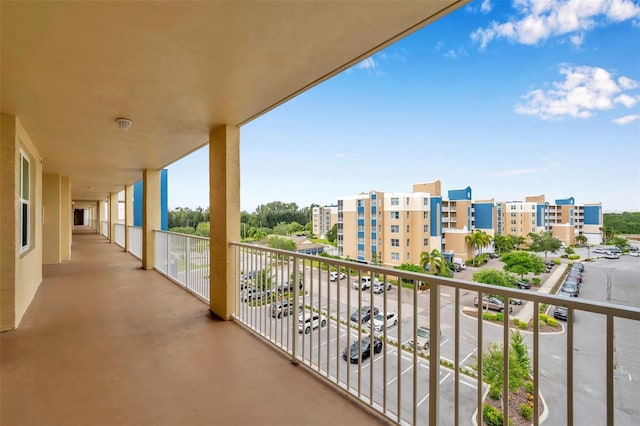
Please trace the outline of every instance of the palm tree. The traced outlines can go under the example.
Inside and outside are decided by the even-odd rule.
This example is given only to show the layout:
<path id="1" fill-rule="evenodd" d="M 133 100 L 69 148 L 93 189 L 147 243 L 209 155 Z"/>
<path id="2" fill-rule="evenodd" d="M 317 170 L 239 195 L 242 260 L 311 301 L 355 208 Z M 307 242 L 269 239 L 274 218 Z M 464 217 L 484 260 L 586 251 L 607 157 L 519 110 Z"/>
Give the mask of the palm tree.
<path id="1" fill-rule="evenodd" d="M 579 245 L 580 244 L 582 246 L 586 245 L 588 241 L 588 239 L 585 235 L 581 234 L 580 234 L 575 237 L 575 238 Z"/>
<path id="2" fill-rule="evenodd" d="M 465 241 L 470 247 L 473 251 L 474 248 L 482 253 L 481 249 L 489 245 L 491 241 L 491 237 L 485 232 L 480 230 L 476 230 L 471 234 L 465 236 Z M 477 256 L 473 252 L 474 256 L 474 266 L 476 266 L 475 260 Z"/>
<path id="3" fill-rule="evenodd" d="M 446 266 L 446 263 L 444 257 L 441 252 L 434 248 L 430 253 L 425 251 L 421 253 L 420 258 L 420 266 L 426 270 L 427 264 L 429 267 L 428 269 L 431 274 L 436 275 L 440 275 Z"/>

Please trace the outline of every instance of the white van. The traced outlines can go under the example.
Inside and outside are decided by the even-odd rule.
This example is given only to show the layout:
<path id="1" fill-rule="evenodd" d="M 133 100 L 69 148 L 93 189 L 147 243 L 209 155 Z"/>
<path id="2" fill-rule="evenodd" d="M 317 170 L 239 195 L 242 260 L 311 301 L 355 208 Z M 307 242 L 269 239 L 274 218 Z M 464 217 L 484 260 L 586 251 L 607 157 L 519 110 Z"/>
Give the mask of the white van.
<path id="1" fill-rule="evenodd" d="M 315 329 L 319 327 L 326 327 L 326 318 L 321 318 L 319 313 L 313 312 L 309 312 L 308 310 L 298 317 L 298 333 L 310 334 L 311 329 Z"/>

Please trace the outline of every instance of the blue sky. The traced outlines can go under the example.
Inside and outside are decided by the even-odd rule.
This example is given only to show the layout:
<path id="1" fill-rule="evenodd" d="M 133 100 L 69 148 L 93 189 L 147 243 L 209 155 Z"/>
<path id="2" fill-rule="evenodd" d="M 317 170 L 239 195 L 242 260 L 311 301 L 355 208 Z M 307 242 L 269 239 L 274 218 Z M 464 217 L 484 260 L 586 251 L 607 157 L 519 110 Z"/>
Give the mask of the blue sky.
<path id="1" fill-rule="evenodd" d="M 443 191 L 471 186 L 473 199 L 523 200 L 525 196 L 544 194 L 548 201 L 573 196 L 579 204 L 602 202 L 604 211 L 640 211 L 640 2 L 627 0 L 516 0 L 512 1 L 476 0 L 241 128 L 241 209 L 252 213 L 258 205 L 274 201 L 295 202 L 300 206 L 334 204 L 338 198 L 366 191 L 410 192 L 413 183 L 441 180 Z M 169 166 L 169 208 L 208 206 L 208 153 L 206 147 Z"/>

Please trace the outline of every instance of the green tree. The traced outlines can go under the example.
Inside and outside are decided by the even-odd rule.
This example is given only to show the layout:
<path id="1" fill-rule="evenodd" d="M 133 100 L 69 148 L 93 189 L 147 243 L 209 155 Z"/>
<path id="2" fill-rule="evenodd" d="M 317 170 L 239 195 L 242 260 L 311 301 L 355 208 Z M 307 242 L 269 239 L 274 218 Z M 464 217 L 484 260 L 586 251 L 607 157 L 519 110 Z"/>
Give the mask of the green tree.
<path id="1" fill-rule="evenodd" d="M 584 235 L 581 233 L 575 237 L 577 243 L 581 246 L 586 246 L 588 241 L 588 238 Z"/>
<path id="2" fill-rule="evenodd" d="M 337 224 L 334 224 L 330 230 L 327 234 L 327 239 L 330 243 L 334 243 L 337 239 Z"/>
<path id="3" fill-rule="evenodd" d="M 210 224 L 207 220 L 207 222 L 202 222 L 197 225 L 195 233 L 199 236 L 205 237 L 209 237 L 210 235 Z"/>
<path id="4" fill-rule="evenodd" d="M 544 263 L 540 257 L 533 253 L 524 251 L 514 251 L 502 255 L 500 259 L 504 264 L 503 270 L 520 275 L 522 279 L 525 273 L 542 273 L 546 271 L 546 268 Z"/>
<path id="5" fill-rule="evenodd" d="M 509 374 L 508 388 L 512 392 L 524 385 L 525 381 L 528 380 L 528 376 L 530 368 L 530 359 L 528 355 L 528 351 L 521 334 L 517 331 L 512 331 L 510 335 L 510 342 L 508 350 Z M 488 344 L 488 348 L 483 354 L 483 376 L 486 382 L 498 388 L 502 389 L 504 385 L 504 377 L 503 346 L 494 342 Z"/>
<path id="6" fill-rule="evenodd" d="M 293 222 L 289 224 L 289 235 L 293 235 L 304 232 L 305 228 L 304 226 L 297 222 Z"/>
<path id="7" fill-rule="evenodd" d="M 510 236 L 498 235 L 493 236 L 493 241 L 494 249 L 500 254 L 508 252 L 514 250 L 513 240 Z"/>
<path id="8" fill-rule="evenodd" d="M 491 241 L 491 237 L 485 232 L 480 230 L 476 230 L 470 234 L 465 237 L 465 241 L 472 251 L 477 250 L 478 252 L 477 254 L 481 254 L 483 248 L 489 245 Z M 474 257 L 474 266 L 476 266 L 476 262 L 477 256 L 476 253 L 473 253 Z"/>
<path id="9" fill-rule="evenodd" d="M 290 239 L 276 236 L 272 236 L 267 239 L 266 244 L 270 247 L 276 249 L 287 250 L 292 251 L 296 251 L 296 245 L 294 241 Z"/>
<path id="10" fill-rule="evenodd" d="M 476 282 L 504 287 L 517 287 L 516 282 L 518 281 L 514 276 L 507 272 L 494 269 L 483 269 L 473 274 L 472 279 Z"/>
<path id="11" fill-rule="evenodd" d="M 444 257 L 441 252 L 434 248 L 431 252 L 422 252 L 420 256 L 420 265 L 423 269 L 427 269 L 431 275 L 441 275 L 446 268 L 448 270 Z"/>
<path id="12" fill-rule="evenodd" d="M 290 231 L 290 228 L 288 224 L 284 222 L 282 222 L 273 227 L 272 232 L 273 234 L 280 235 L 289 235 Z"/>
<path id="13" fill-rule="evenodd" d="M 531 239 L 530 250 L 536 252 L 545 252 L 545 262 L 548 258 L 548 252 L 556 253 L 560 249 L 562 242 L 558 239 L 554 237 L 551 232 L 543 232 L 539 234 L 532 233 L 528 234 Z"/>
<path id="14" fill-rule="evenodd" d="M 630 247 L 630 245 L 627 239 L 622 237 L 617 236 L 613 238 L 608 242 L 612 245 L 615 245 L 623 251 L 627 251 Z"/>

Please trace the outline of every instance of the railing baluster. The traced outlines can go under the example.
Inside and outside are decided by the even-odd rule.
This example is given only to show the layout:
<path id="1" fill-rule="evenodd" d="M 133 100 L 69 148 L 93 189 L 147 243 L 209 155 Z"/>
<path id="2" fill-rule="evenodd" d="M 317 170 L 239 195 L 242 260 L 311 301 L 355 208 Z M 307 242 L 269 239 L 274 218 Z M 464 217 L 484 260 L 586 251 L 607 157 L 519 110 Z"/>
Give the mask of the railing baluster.
<path id="1" fill-rule="evenodd" d="M 566 348 L 567 354 L 567 426 L 573 426 L 573 349 L 574 345 L 573 338 L 573 308 L 568 306 L 567 319 L 567 344 Z"/>
<path id="2" fill-rule="evenodd" d="M 534 303 L 533 316 L 534 323 L 533 340 L 533 374 L 534 396 L 534 410 L 533 414 L 534 426 L 539 426 L 539 352 L 539 309 L 539 304 L 536 300 Z"/>
<path id="3" fill-rule="evenodd" d="M 504 299 L 503 320 L 503 401 L 508 401 L 509 395 L 509 343 L 509 317 L 510 303 L 508 297 Z M 505 403 L 503 406 L 503 413 L 504 425 L 508 426 L 509 412 L 509 404 Z"/>
<path id="4" fill-rule="evenodd" d="M 455 290 L 454 313 L 454 337 L 455 339 L 454 356 L 454 425 L 459 426 L 460 412 L 459 400 L 460 386 L 460 320 L 459 316 L 460 308 L 460 289 L 456 287 Z"/>
<path id="5" fill-rule="evenodd" d="M 615 406 L 614 399 L 614 367 L 615 369 L 614 361 L 614 318 L 611 314 L 607 314 L 606 319 L 606 382 L 607 420 L 607 426 L 614 426 L 614 410 Z"/>
<path id="6" fill-rule="evenodd" d="M 477 371 L 478 375 L 477 380 L 477 411 L 476 424 L 482 424 L 482 416 L 483 374 L 483 316 L 484 310 L 483 295 L 482 291 L 478 291 L 477 326 L 477 334 L 478 342 L 476 351 L 477 353 Z"/>
<path id="7" fill-rule="evenodd" d="M 440 379 L 439 381 L 440 361 L 440 284 L 436 283 L 430 283 L 430 340 L 429 351 L 430 355 L 429 364 L 429 422 L 430 426 L 436 426 L 439 422 L 439 391 Z"/>

